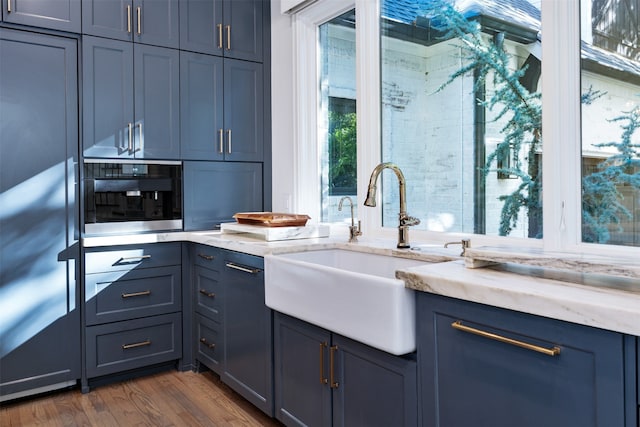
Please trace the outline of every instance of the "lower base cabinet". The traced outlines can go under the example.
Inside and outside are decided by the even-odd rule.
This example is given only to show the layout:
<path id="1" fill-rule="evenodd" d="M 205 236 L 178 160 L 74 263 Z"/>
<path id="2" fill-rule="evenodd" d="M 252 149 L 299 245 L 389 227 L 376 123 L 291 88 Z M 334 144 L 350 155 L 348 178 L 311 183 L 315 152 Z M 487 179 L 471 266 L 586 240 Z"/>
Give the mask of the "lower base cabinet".
<path id="1" fill-rule="evenodd" d="M 274 328 L 275 388 L 276 418 L 289 426 L 417 426 L 417 406 L 416 361 L 412 356 L 399 357 L 372 348 L 305 322 L 280 313 L 275 313 Z"/>
<path id="2" fill-rule="evenodd" d="M 483 426 L 492 427 L 509 426 L 608 427 L 637 426 L 635 374 L 635 338 L 613 332 L 425 293 L 417 293 L 417 337 L 422 425 L 446 427 Z"/>

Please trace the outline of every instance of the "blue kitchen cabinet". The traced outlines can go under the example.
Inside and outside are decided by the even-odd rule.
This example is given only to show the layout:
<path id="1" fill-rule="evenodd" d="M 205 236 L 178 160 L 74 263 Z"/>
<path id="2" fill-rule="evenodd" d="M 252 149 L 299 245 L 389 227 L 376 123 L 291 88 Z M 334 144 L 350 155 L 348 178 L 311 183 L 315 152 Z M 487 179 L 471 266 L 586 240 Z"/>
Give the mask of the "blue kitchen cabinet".
<path id="1" fill-rule="evenodd" d="M 305 322 L 280 313 L 275 313 L 274 334 L 275 416 L 287 426 L 417 426 L 417 395 L 416 362 L 413 354 L 402 357 L 392 355 L 346 338 Z"/>
<path id="2" fill-rule="evenodd" d="M 207 230 L 219 228 L 221 223 L 234 221 L 233 216 L 236 212 L 263 211 L 263 175 L 261 163 L 186 161 L 183 164 L 183 177 L 184 229 L 189 231 L 196 230 Z"/>
<path id="3" fill-rule="evenodd" d="M 422 426 L 491 426 L 547 426 L 575 427 L 596 426 L 606 427 L 637 425 L 635 378 L 624 380 L 628 368 L 634 368 L 635 353 L 628 337 L 618 333 L 425 293 L 418 293 L 417 300 L 418 315 L 417 336 Z"/>
<path id="4" fill-rule="evenodd" d="M 59 0 L 53 1 L 31 0 L 1 0 L 2 8 L 2 19 L 4 22 L 69 32 L 80 33 L 81 27 L 81 5 L 80 0 Z"/>
<path id="5" fill-rule="evenodd" d="M 85 157 L 112 158 L 177 159 L 179 155 L 179 54 L 177 50 L 94 37 L 83 36 L 83 149 Z"/>
<path id="6" fill-rule="evenodd" d="M 180 5 L 180 49 L 184 50 L 262 63 L 265 38 L 263 32 L 264 25 L 269 14 L 269 2 L 264 0 L 181 0 Z"/>
<path id="7" fill-rule="evenodd" d="M 79 267 L 77 203 L 78 159 L 77 40 L 66 38 L 0 28 L 0 159 L 0 400 L 7 399 L 75 384 L 80 377 L 81 362 L 79 293 L 77 289 Z"/>
<path id="8" fill-rule="evenodd" d="M 224 335 L 224 359 L 221 379 L 239 394 L 268 415 L 273 416 L 273 347 L 272 332 L 273 328 L 272 311 L 264 304 L 264 262 L 263 258 L 246 254 L 225 250 L 221 252 L 223 267 L 221 280 L 224 287 L 223 327 Z"/>
<path id="9" fill-rule="evenodd" d="M 186 160 L 262 161 L 264 140 L 264 85 L 262 64 L 187 52 L 181 52 L 181 157 Z"/>
<path id="10" fill-rule="evenodd" d="M 179 14 L 178 0 L 82 0 L 82 30 L 83 34 L 173 48 L 179 48 Z"/>

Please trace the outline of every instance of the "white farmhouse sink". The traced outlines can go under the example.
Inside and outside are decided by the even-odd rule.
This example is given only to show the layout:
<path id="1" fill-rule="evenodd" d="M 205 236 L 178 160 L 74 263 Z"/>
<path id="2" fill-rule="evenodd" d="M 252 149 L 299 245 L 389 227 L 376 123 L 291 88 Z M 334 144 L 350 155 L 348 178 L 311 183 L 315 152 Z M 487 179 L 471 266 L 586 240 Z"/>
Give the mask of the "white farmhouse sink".
<path id="1" fill-rule="evenodd" d="M 415 292 L 405 287 L 403 281 L 395 278 L 395 271 L 425 264 L 424 261 L 337 249 L 331 249 L 265 256 L 265 303 L 271 308 L 396 355 L 406 354 L 415 350 Z"/>

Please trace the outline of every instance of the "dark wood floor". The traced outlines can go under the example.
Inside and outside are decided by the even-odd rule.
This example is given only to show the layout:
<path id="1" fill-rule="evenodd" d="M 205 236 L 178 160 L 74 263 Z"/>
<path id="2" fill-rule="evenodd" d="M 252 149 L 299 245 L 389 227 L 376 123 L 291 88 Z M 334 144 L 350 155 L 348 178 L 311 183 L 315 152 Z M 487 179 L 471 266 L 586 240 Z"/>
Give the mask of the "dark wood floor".
<path id="1" fill-rule="evenodd" d="M 180 372 L 172 370 L 132 380 L 96 387 L 89 393 L 83 394 L 77 389 L 55 392 L 41 396 L 0 404 L 0 427 L 53 426 L 93 426 L 108 427 L 151 426 L 155 427 L 184 426 L 282 426 L 279 422 L 268 417 L 221 382 L 217 376 L 211 373 Z"/>

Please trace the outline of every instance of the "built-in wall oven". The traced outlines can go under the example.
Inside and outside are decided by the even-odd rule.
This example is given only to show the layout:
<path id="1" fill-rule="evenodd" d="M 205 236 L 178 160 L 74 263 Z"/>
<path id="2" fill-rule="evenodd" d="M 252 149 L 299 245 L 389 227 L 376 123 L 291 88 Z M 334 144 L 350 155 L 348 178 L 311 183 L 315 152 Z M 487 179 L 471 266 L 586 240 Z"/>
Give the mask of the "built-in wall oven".
<path id="1" fill-rule="evenodd" d="M 100 235 L 120 233 L 181 230 L 183 225 L 182 206 L 182 166 L 180 162 L 131 160 L 107 161 L 84 160 L 84 230 L 86 235 Z"/>

